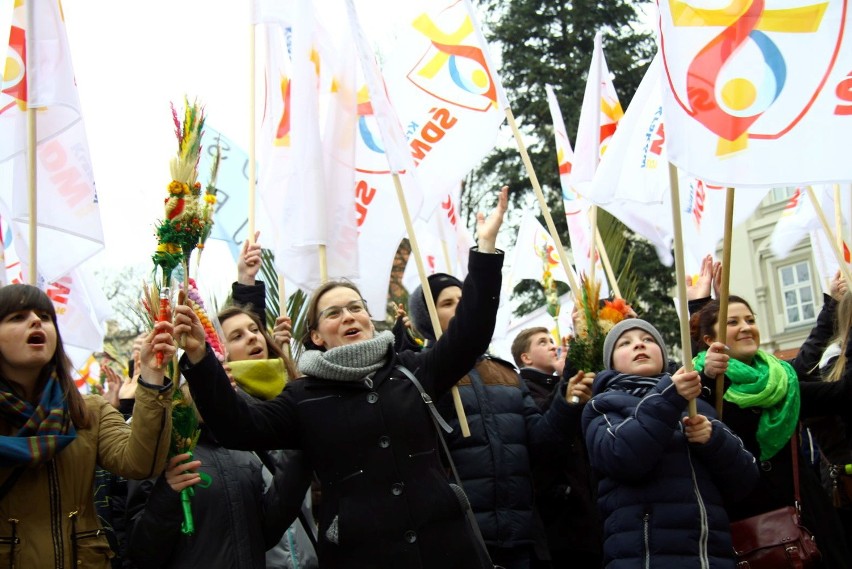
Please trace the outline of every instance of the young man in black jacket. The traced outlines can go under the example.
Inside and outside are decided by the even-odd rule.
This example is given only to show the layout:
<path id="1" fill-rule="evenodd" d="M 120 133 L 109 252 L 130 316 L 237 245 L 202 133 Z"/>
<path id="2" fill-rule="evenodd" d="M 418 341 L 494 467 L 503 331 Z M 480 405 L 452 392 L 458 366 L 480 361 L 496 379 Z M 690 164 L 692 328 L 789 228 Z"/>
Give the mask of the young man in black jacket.
<path id="1" fill-rule="evenodd" d="M 599 568 L 602 556 L 601 527 L 595 499 L 594 484 L 582 435 L 578 432 L 569 442 L 547 460 L 539 461 L 533 465 L 536 507 L 544 526 L 549 550 L 549 559 L 537 559 L 532 567 L 541 569 L 555 567 Z M 524 329 L 515 337 L 511 349 L 514 360 L 535 402 L 543 412 L 547 411 L 556 397 L 561 397 L 556 388 L 566 365 L 564 352 L 560 354 L 552 335 L 544 326 Z M 591 387 L 594 374 L 580 370 L 572 378 L 567 378 L 577 405 L 583 405 L 591 398 Z"/>

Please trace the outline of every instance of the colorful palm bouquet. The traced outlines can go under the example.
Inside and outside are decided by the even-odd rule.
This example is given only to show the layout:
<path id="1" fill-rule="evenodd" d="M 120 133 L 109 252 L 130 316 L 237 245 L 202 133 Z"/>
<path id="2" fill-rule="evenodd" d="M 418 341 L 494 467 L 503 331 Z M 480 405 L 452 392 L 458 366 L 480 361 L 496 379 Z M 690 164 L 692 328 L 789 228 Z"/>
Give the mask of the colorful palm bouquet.
<path id="1" fill-rule="evenodd" d="M 606 335 L 614 326 L 628 315 L 630 308 L 628 304 L 622 299 L 600 301 L 600 282 L 590 282 L 584 275 L 581 279 L 581 287 L 582 297 L 578 309 L 581 317 L 575 322 L 575 330 L 568 342 L 568 356 L 575 369 L 587 372 L 600 372 L 603 368 L 603 346 Z"/>
<path id="2" fill-rule="evenodd" d="M 164 218 L 158 222 L 156 230 L 158 244 L 152 259 L 154 263 L 154 277 L 150 286 L 144 284 L 143 308 L 152 323 L 171 319 L 171 308 L 174 304 L 172 278 L 177 267 L 183 267 L 183 289 L 179 301 L 192 307 L 205 327 L 206 338 L 222 360 L 223 349 L 216 330 L 206 312 L 194 281 L 189 276 L 190 258 L 197 248 L 200 252 L 211 231 L 216 200 L 215 182 L 219 163 L 218 146 L 211 171 L 210 180 L 203 193 L 197 179 L 205 117 L 203 107 L 184 99 L 185 107 L 181 117 L 172 104 L 172 114 L 178 146 L 176 155 L 170 160 L 170 172 L 172 179 L 167 186 L 167 196 L 164 201 Z M 193 404 L 180 389 L 175 389 L 172 408 L 172 430 L 170 456 L 193 452 L 200 434 L 198 415 Z M 195 530 L 191 504 L 194 488 L 190 487 L 181 491 L 181 501 L 183 513 L 182 532 L 190 536 Z M 173 381 L 178 379 L 177 367 L 170 361 L 170 368 Z M 158 362 L 161 366 L 163 354 L 157 354 Z"/>

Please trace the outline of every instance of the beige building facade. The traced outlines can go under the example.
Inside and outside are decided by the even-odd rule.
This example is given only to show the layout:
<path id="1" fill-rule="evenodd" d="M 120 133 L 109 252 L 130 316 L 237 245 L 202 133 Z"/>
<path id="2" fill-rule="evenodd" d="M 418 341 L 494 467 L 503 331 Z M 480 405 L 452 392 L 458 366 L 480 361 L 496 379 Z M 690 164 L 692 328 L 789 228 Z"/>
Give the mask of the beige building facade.
<path id="1" fill-rule="evenodd" d="M 812 328 L 823 304 L 823 290 L 827 290 L 827 283 L 822 283 L 812 251 L 810 240 L 807 236 L 794 247 L 789 256 L 781 260 L 773 256 L 770 246 L 772 232 L 787 202 L 794 192 L 794 188 L 774 188 L 765 198 L 758 209 L 746 222 L 734 228 L 732 238 L 730 292 L 746 299 L 755 311 L 761 334 L 761 349 L 787 359 L 795 355 Z M 721 258 L 721 245 L 716 258 Z"/>

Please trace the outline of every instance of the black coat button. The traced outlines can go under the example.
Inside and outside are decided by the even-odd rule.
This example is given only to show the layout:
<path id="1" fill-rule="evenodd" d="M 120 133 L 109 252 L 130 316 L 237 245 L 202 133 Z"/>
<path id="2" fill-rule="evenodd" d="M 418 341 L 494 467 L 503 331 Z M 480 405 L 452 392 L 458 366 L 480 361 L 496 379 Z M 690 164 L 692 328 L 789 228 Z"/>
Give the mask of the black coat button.
<path id="1" fill-rule="evenodd" d="M 404 538 L 406 542 L 412 544 L 416 542 L 417 538 L 417 536 L 415 532 L 411 530 L 404 532 Z"/>
<path id="2" fill-rule="evenodd" d="M 367 399 L 368 403 L 373 404 L 377 402 L 379 398 L 378 394 L 375 392 L 370 392 L 367 397 Z"/>
<path id="3" fill-rule="evenodd" d="M 403 492 L 404 484 L 400 483 L 396 483 L 391 486 L 391 491 L 394 496 L 399 496 L 403 494 Z"/>
<path id="4" fill-rule="evenodd" d="M 382 436 L 379 440 L 379 446 L 382 448 L 388 448 L 390 445 L 390 437 L 386 436 Z"/>

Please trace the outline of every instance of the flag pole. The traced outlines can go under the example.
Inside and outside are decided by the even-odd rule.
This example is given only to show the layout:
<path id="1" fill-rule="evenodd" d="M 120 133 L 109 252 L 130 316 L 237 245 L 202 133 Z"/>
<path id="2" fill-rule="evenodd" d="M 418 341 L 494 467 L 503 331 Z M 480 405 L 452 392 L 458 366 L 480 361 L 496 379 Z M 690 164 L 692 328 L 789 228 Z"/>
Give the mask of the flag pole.
<path id="1" fill-rule="evenodd" d="M 729 292 L 732 234 L 734 201 L 735 195 L 733 186 L 726 189 L 726 205 L 725 214 L 721 274 L 721 284 L 719 294 L 719 310 L 717 318 L 719 333 L 722 343 L 727 343 L 727 317 L 729 301 Z M 716 398 L 715 405 L 718 417 L 722 421 L 723 410 L 724 373 L 716 376 Z M 725 334 L 721 332 L 723 328 L 724 323 Z M 711 274 L 711 289 L 713 277 Z"/>
<path id="2" fill-rule="evenodd" d="M 327 250 L 327 244 L 320 244 L 318 248 L 319 264 L 320 279 L 322 283 L 328 282 L 328 273 Z"/>
<path id="3" fill-rule="evenodd" d="M 852 275 L 849 266 L 846 262 L 842 251 L 838 248 L 836 239 L 829 225 L 824 212 L 811 186 L 807 186 L 807 192 L 822 227 L 828 237 L 831 244 L 831 248 L 839 265 L 839 267 L 847 283 L 852 283 Z"/>
<path id="4" fill-rule="evenodd" d="M 840 250 L 843 251 L 842 225 L 843 223 L 841 207 L 842 204 L 840 188 L 839 184 L 833 184 L 834 196 L 834 201 L 835 205 L 834 209 L 835 215 L 835 233 L 837 245 Z"/>
<path id="5" fill-rule="evenodd" d="M 398 173 L 394 171 L 392 177 L 405 226 L 408 234 L 413 256 L 415 260 L 420 278 L 422 291 L 425 299 L 436 340 L 442 336 L 442 330 L 420 251 Z M 470 437 L 470 431 L 458 388 L 455 384 L 451 389 L 453 402 L 458 418 L 463 437 Z"/>
<path id="6" fill-rule="evenodd" d="M 530 181 L 532 185 L 550 234 L 553 239 L 560 258 L 570 282 L 570 286 L 577 302 L 581 302 L 581 295 L 580 288 L 571 265 L 569 264 L 565 250 L 557 231 L 549 208 L 547 204 L 541 187 L 518 128 L 511 109 L 507 105 L 505 112 L 508 123 L 513 133 Z"/>
<path id="7" fill-rule="evenodd" d="M 694 370 L 692 359 L 691 339 L 689 328 L 689 319 L 685 277 L 686 271 L 684 260 L 684 250 L 679 196 L 678 175 L 676 166 L 669 161 L 669 175 L 672 204 L 671 203 L 674 231 L 674 244 L 676 271 L 680 330 L 682 349 L 682 358 L 685 371 L 690 372 Z M 697 413 L 697 405 L 695 400 L 688 400 L 688 415 L 693 418 Z"/>
<path id="8" fill-rule="evenodd" d="M 281 274 L 277 274 L 278 286 L 278 293 L 279 315 L 287 315 L 287 298 L 285 290 L 285 282 L 284 278 Z M 291 346 L 289 342 L 284 347 L 285 352 L 288 357 L 292 357 Z"/>
<path id="9" fill-rule="evenodd" d="M 29 255 L 28 280 L 31 285 L 37 284 L 37 177 L 36 159 L 37 147 L 37 135 L 36 110 L 31 103 L 31 98 L 34 92 L 32 88 L 35 65 L 29 65 L 30 59 L 35 52 L 33 39 L 36 33 L 35 28 L 35 9 L 34 2 L 26 2 L 27 31 L 25 40 L 27 53 L 26 70 L 27 92 L 26 134 L 27 138 L 27 170 L 29 223 L 28 227 Z"/>
<path id="10" fill-rule="evenodd" d="M 254 244 L 255 228 L 256 170 L 256 65 L 256 24 L 252 16 L 249 34 L 249 116 L 248 169 L 248 239 L 250 244 Z"/>
<path id="11" fill-rule="evenodd" d="M 443 223 L 439 220 L 437 223 L 438 231 L 440 238 L 442 252 L 447 269 L 447 273 L 453 275 L 455 274 L 455 267 L 451 263 L 447 241 L 444 231 Z"/>
<path id="12" fill-rule="evenodd" d="M 601 235 L 598 229 L 595 227 L 595 236 L 600 257 L 606 274 L 616 298 L 623 298 L 617 281 L 615 278 L 611 263 L 603 243 Z"/>
<path id="13" fill-rule="evenodd" d="M 594 147 L 594 171 L 598 167 L 600 156 L 600 109 L 601 103 L 602 57 L 598 57 L 597 66 L 594 74 L 597 79 L 594 89 L 596 108 L 593 121 L 595 146 Z M 590 259 L 589 278 L 591 283 L 596 284 L 596 268 L 598 255 L 597 250 L 598 229 L 597 228 L 597 204 L 592 204 L 589 210 L 589 217 L 591 241 Z M 598 44 L 603 42 L 599 31 L 595 36 L 595 45 L 594 54 L 598 53 Z M 602 46 L 600 52 L 602 56 Z"/>

